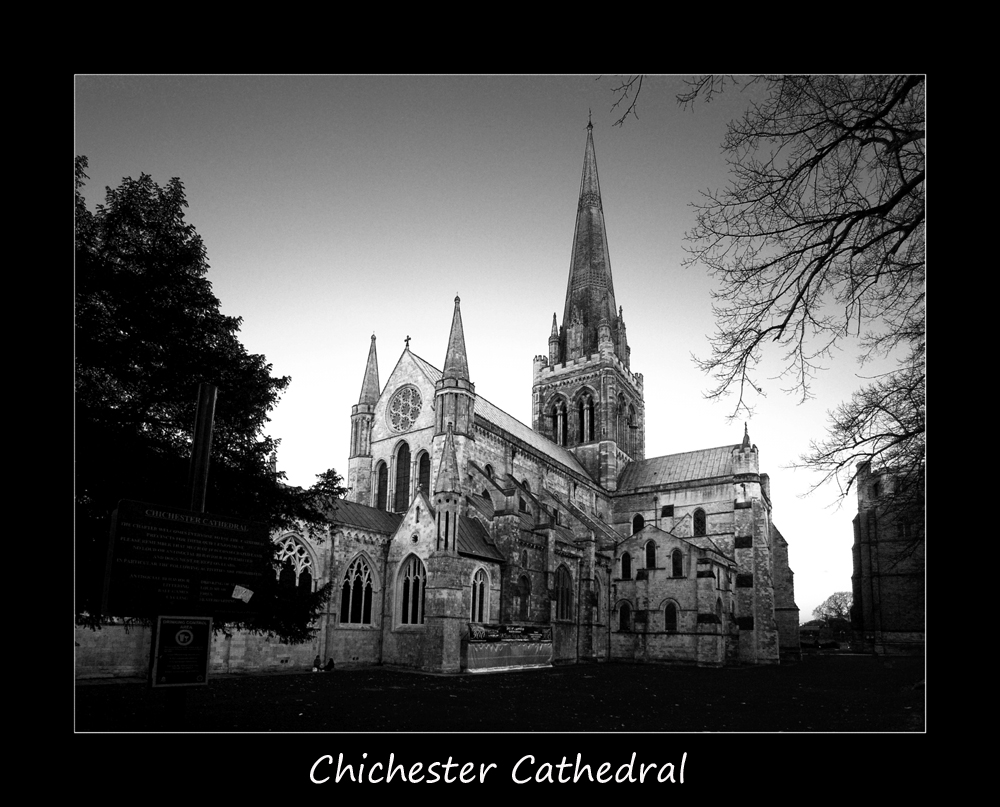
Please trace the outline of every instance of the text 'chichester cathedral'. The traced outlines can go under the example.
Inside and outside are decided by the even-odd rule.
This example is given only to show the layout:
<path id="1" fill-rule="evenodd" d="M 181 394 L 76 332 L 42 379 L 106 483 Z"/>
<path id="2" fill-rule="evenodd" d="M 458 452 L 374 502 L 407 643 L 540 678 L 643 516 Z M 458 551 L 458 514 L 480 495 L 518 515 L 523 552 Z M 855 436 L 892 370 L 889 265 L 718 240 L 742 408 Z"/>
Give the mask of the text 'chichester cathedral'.
<path id="1" fill-rule="evenodd" d="M 300 584 L 319 585 L 332 580 L 335 589 L 313 644 L 304 650 L 341 663 L 380 663 L 449 672 L 584 661 L 661 661 L 707 665 L 778 662 L 783 653 L 798 653 L 798 622 L 786 541 L 773 523 L 768 476 L 759 472 L 757 449 L 745 431 L 741 443 L 647 459 L 643 377 L 631 368 L 625 321 L 615 298 L 592 133 L 589 124 L 563 317 L 553 316 L 546 354 L 534 357 L 531 427 L 521 423 L 478 394 L 470 369 L 458 296 L 441 370 L 406 347 L 384 385 L 380 383 L 374 335 L 371 341 L 358 403 L 352 408 L 347 497 L 331 515 L 331 541 L 316 545 L 295 532 L 277 536 Z"/>

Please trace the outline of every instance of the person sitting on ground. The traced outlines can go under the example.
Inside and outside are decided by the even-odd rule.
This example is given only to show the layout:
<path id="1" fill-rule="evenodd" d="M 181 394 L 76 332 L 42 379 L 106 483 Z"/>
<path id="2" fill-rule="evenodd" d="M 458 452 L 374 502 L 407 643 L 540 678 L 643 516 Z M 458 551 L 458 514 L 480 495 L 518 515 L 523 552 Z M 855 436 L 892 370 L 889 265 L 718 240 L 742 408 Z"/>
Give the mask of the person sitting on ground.
<path id="1" fill-rule="evenodd" d="M 326 665 L 323 669 L 323 671 L 333 671 L 335 667 L 334 661 L 331 656 L 328 661 Z"/>

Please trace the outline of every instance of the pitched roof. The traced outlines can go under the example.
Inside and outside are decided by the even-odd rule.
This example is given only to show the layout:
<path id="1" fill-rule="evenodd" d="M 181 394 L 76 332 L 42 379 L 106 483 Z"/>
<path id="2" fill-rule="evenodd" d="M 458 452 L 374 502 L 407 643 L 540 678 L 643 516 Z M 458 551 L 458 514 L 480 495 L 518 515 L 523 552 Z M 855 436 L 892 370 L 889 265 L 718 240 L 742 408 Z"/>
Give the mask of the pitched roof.
<path id="1" fill-rule="evenodd" d="M 588 477 L 588 474 L 572 452 L 552 442 L 502 410 L 477 393 L 475 400 L 474 414 L 530 446 L 551 459 L 583 476 Z M 434 384 L 442 378 L 442 372 L 425 360 L 411 352 L 411 357 Z"/>
<path id="2" fill-rule="evenodd" d="M 489 535 L 484 526 L 479 520 L 466 516 L 459 516 L 457 540 L 459 553 L 494 560 L 504 561 L 504 557 L 491 542 Z"/>
<path id="3" fill-rule="evenodd" d="M 567 449 L 557 445 L 508 414 L 478 394 L 475 403 L 475 414 L 496 426 L 557 462 L 584 476 L 589 475 L 574 454 Z"/>
<path id="4" fill-rule="evenodd" d="M 402 519 L 402 515 L 381 510 L 365 505 L 345 500 L 337 500 L 335 508 L 329 515 L 331 523 L 345 526 L 349 526 L 389 535 L 394 533 Z"/>
<path id="5" fill-rule="evenodd" d="M 732 475 L 732 453 L 739 445 L 728 445 L 719 447 L 658 457 L 631 462 L 625 467 L 618 480 L 618 491 L 633 490 L 648 486 L 655 486 Z"/>

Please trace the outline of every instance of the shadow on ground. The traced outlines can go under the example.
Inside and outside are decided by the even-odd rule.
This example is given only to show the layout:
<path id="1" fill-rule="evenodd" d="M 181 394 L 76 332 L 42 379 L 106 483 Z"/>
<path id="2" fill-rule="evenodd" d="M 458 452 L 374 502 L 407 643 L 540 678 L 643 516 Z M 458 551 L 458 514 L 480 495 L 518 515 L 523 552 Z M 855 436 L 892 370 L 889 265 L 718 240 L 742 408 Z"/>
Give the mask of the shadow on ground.
<path id="1" fill-rule="evenodd" d="M 186 689 L 181 708 L 176 690 L 152 690 L 140 682 L 77 682 L 76 731 L 307 732 L 613 732 L 918 732 L 924 730 L 924 659 L 888 659 L 842 654 L 807 656 L 799 663 L 776 666 L 715 669 L 623 664 L 578 665 L 495 674 L 436 676 L 383 668 L 361 668 L 329 672 L 214 677 L 207 686 Z"/>

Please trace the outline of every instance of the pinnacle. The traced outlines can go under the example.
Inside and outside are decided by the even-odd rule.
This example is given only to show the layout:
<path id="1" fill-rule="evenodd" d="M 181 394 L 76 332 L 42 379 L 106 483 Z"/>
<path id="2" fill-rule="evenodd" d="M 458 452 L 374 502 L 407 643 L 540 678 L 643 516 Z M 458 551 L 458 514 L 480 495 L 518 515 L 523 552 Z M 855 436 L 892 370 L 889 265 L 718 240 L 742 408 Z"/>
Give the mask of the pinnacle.
<path id="1" fill-rule="evenodd" d="M 374 405 L 378 400 L 380 392 L 376 347 L 376 338 L 374 332 L 371 337 L 371 341 L 363 382 L 361 393 L 359 399 L 359 404 L 369 404 Z"/>
<path id="2" fill-rule="evenodd" d="M 442 377 L 447 378 L 457 378 L 469 380 L 469 373 L 460 307 L 460 298 L 456 295 L 453 317 Z"/>

